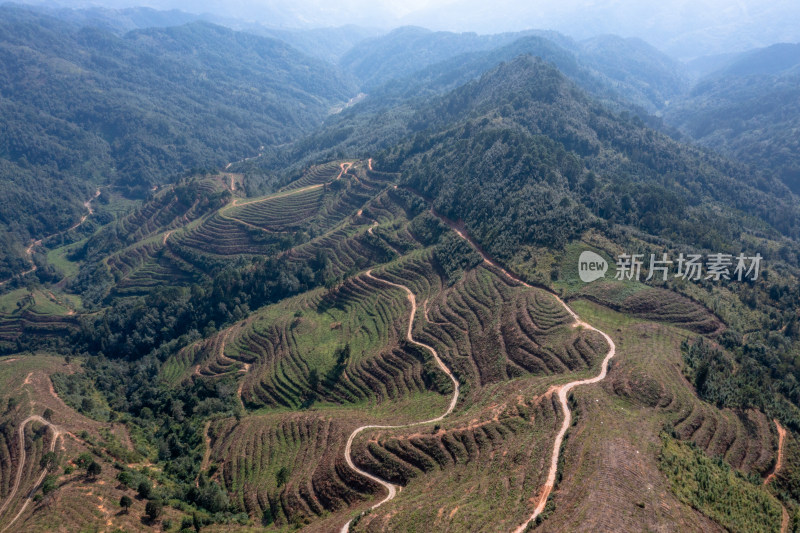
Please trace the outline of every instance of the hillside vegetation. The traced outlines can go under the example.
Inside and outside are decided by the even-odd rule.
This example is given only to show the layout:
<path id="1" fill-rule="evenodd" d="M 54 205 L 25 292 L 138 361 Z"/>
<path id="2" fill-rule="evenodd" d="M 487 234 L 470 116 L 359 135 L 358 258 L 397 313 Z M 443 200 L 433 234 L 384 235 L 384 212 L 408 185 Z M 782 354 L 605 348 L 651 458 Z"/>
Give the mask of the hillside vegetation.
<path id="1" fill-rule="evenodd" d="M 278 42 L 203 23 L 129 31 L 82 27 L 7 5 L 2 43 L 4 125 L 19 133 L 0 145 L 10 178 L 2 186 L 32 195 L 5 204 L 10 276 L 0 289 L 0 531 L 92 530 L 377 532 L 382 531 L 787 531 L 800 523 L 800 387 L 800 202 L 777 174 L 686 144 L 648 126 L 659 122 L 640 111 L 665 109 L 686 85 L 675 64 L 640 41 L 606 37 L 579 42 L 545 32 L 487 37 L 406 28 L 358 45 L 341 60 L 372 94 L 345 107 L 357 89 L 333 68 Z M 655 275 L 646 258 L 716 253 L 762 257 L 759 276 L 738 280 Z M 57 183 L 81 208 L 32 218 Z M 579 276 L 579 257 L 590 250 L 609 263 L 605 278 L 586 284 Z M 627 253 L 645 257 L 640 279 L 624 279 L 616 258 Z M 337 32 L 291 38 L 325 41 Z M 416 60 L 403 47 L 426 53 Z"/>

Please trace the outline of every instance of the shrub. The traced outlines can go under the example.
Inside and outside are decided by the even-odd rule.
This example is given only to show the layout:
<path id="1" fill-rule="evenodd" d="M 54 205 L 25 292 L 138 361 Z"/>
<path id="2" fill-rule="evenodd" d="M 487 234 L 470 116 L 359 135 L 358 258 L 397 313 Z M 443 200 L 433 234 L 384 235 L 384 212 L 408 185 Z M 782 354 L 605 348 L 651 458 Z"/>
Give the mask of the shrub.
<path id="1" fill-rule="evenodd" d="M 157 520 L 161 515 L 163 511 L 163 503 L 159 500 L 152 500 L 147 503 L 145 510 L 147 517 L 152 521 Z"/>
<path id="2" fill-rule="evenodd" d="M 137 488 L 137 492 L 139 497 L 145 499 L 149 499 L 152 494 L 152 485 L 149 480 L 142 480 L 139 484 Z"/>
<path id="3" fill-rule="evenodd" d="M 91 478 L 95 478 L 101 474 L 102 468 L 100 464 L 95 461 L 92 461 L 87 468 L 87 473 Z"/>

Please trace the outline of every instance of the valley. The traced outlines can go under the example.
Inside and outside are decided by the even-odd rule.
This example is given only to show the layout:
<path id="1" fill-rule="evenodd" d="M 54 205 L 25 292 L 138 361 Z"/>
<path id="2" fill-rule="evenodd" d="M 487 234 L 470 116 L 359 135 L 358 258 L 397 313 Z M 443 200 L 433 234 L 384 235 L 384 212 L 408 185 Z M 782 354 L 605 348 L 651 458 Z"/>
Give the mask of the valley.
<path id="1" fill-rule="evenodd" d="M 642 40 L 606 35 L 580 39 L 540 29 L 489 35 L 405 28 L 276 29 L 154 10 L 78 10 L 4 4 L 0 9 L 0 189 L 0 532 L 117 531 L 369 533 L 611 531 L 789 532 L 800 526 L 800 216 L 792 138 L 795 44 L 687 62 L 668 56 Z M 743 279 L 732 268 L 742 257 L 759 262 Z M 581 276 L 584 252 L 591 252 L 593 282 Z"/>
<path id="2" fill-rule="evenodd" d="M 185 255 L 180 246 L 213 251 L 210 257 L 248 253 L 255 262 L 260 254 L 276 254 L 283 261 L 322 261 L 321 285 L 262 308 L 207 339 L 189 345 L 164 363 L 158 381 L 176 390 L 195 382 L 227 387 L 236 418 L 214 416 L 200 429 L 198 478 L 224 488 L 249 516 L 306 525 L 310 530 L 370 531 L 435 520 L 436 524 L 475 522 L 481 501 L 460 496 L 445 522 L 442 514 L 422 519 L 418 495 L 448 484 L 454 475 L 480 485 L 480 471 L 500 469 L 515 486 L 506 496 L 517 502 L 504 527 L 518 532 L 559 510 L 565 476 L 584 461 L 574 456 L 586 440 L 597 441 L 607 430 L 588 430 L 587 405 L 573 399 L 592 397 L 597 386 L 616 401 L 658 410 L 695 395 L 684 382 L 640 377 L 631 383 L 621 369 L 635 363 L 637 355 L 617 346 L 620 327 L 599 326 L 618 333 L 607 334 L 591 325 L 601 307 L 582 299 L 576 312 L 556 295 L 531 285 L 497 264 L 456 224 L 438 214 L 373 168 L 372 160 L 332 162 L 313 168 L 279 192 L 255 200 L 231 197 L 230 178 L 210 176 L 197 184 L 202 190 L 223 192 L 230 197 L 216 208 L 200 215 L 201 199 L 177 208 L 171 189 L 154 198 L 152 207 L 131 215 L 143 243 L 124 248 L 98 265 L 120 270 L 106 292 L 108 298 L 126 297 L 148 285 L 153 266 L 185 256 L 197 265 L 209 259 Z M 720 451 L 745 472 L 766 473 L 782 442 L 762 414 L 759 431 L 742 434 L 737 425 L 744 414 L 717 412 L 696 399 L 688 401 L 689 410 L 671 406 L 653 419 L 672 420 L 680 438 Z M 458 250 L 464 278 L 451 285 L 437 265 L 436 250 L 448 235 L 467 246 Z M 275 244 L 304 220 L 323 230 L 317 237 L 302 237 L 284 250 Z M 687 338 L 689 331 L 642 321 L 664 340 Z M 697 411 L 734 438 L 701 436 L 706 422 L 690 422 Z M 186 284 L 180 269 L 160 270 L 159 283 Z M 512 463 L 498 463 L 497 449 L 516 454 Z M 433 240 L 418 233 L 423 224 L 441 234 Z M 766 448 L 758 456 L 747 438 L 761 440 Z M 430 503 L 447 507 L 446 490 Z M 320 246 L 336 253 L 319 259 Z M 480 529 L 497 530 L 494 518 Z M 371 404 L 372 420 L 360 409 Z M 648 436 L 658 440 L 658 422 Z M 58 413 L 74 409 L 61 402 Z M 363 509 L 348 521 L 351 508 Z M 258 457 L 269 449 L 269 463 Z M 30 482 L 39 487 L 45 474 Z M 677 354 L 676 339 L 668 351 Z"/>

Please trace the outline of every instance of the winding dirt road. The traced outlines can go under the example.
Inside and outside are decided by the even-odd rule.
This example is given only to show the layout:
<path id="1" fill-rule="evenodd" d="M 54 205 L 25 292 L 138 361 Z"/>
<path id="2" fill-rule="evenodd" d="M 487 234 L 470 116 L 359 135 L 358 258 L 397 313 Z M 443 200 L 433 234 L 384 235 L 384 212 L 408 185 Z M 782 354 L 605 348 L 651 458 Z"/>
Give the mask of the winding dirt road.
<path id="1" fill-rule="evenodd" d="M 91 203 L 102 193 L 98 187 L 95 192 L 94 196 L 87 200 L 83 205 L 87 210 L 87 214 L 83 215 L 80 220 L 76 224 L 72 226 L 66 231 L 70 231 L 77 228 L 85 222 L 89 216 L 90 216 L 94 213 Z M 42 241 L 37 241 L 40 243 Z"/>
<path id="2" fill-rule="evenodd" d="M 30 273 L 35 272 L 38 268 L 32 259 L 33 249 L 37 246 L 41 245 L 43 241 L 47 240 L 55 236 L 75 229 L 84 223 L 94 212 L 91 206 L 92 201 L 98 197 L 101 193 L 100 189 L 98 188 L 93 196 L 83 204 L 87 210 L 87 214 L 82 216 L 78 222 L 69 228 L 65 230 L 48 235 L 32 242 L 26 249 L 26 254 L 32 265 L 31 268 L 18 274 L 19 277 L 23 277 Z M 0 286 L 3 286 L 13 279 L 13 277 L 0 282 Z"/>
<path id="3" fill-rule="evenodd" d="M 772 470 L 764 481 L 764 485 L 770 483 L 783 466 L 784 454 L 784 445 L 786 434 L 786 430 L 780 424 L 776 418 L 774 421 L 779 436 L 777 456 L 776 462 Z"/>
<path id="4" fill-rule="evenodd" d="M 263 145 L 259 147 L 259 153 L 255 156 L 248 157 L 234 162 L 228 162 L 224 168 L 226 170 L 227 170 L 234 164 L 249 161 L 260 157 L 263 155 L 263 151 L 265 147 Z"/>
<path id="5" fill-rule="evenodd" d="M 605 379 L 610 361 L 616 353 L 616 346 L 609 335 L 584 321 L 557 295 L 551 292 L 552 296 L 558 301 L 573 319 L 572 327 L 580 327 L 599 333 L 605 340 L 610 348 L 602 362 L 599 374 L 594 377 L 570 382 L 550 389 L 549 393 L 556 393 L 564 415 L 561 427 L 555 438 L 551 454 L 550 467 L 546 482 L 539 492 L 536 506 L 532 514 L 525 522 L 515 529 L 513 533 L 523 533 L 527 528 L 543 511 L 555 484 L 560 452 L 564 437 L 571 424 L 572 414 L 568 404 L 568 394 L 576 387 L 597 383 Z M 369 429 L 398 429 L 440 421 L 452 412 L 457 402 L 459 393 L 459 383 L 450 371 L 441 360 L 434 348 L 413 339 L 412 330 L 417 308 L 415 296 L 409 287 L 374 277 L 370 269 L 365 275 L 375 280 L 405 290 L 411 305 L 411 313 L 406 336 L 409 342 L 423 347 L 431 352 L 440 367 L 450 378 L 454 385 L 454 395 L 446 412 L 437 418 L 405 425 L 368 425 L 359 427 L 349 436 L 345 449 L 345 460 L 350 468 L 386 488 L 388 495 L 370 508 L 374 509 L 395 498 L 399 487 L 358 468 L 353 462 L 351 456 L 352 443 L 358 434 Z M 444 222 L 480 254 L 484 262 L 491 266 L 513 281 L 525 287 L 535 288 L 523 280 L 507 271 L 495 262 L 457 225 L 431 210 L 433 214 Z M 349 533 L 350 520 L 341 528 L 340 533 Z M 367 163 L 371 171 L 371 159 Z"/>
<path id="6" fill-rule="evenodd" d="M 786 431 L 776 419 L 774 419 L 779 438 L 777 456 L 776 462 L 772 470 L 764 481 L 764 485 L 766 485 L 772 481 L 783 466 L 784 456 L 784 446 L 786 435 Z M 784 533 L 788 532 L 789 526 L 789 515 L 784 503 L 780 502 L 782 510 L 782 514 L 781 533 Z"/>
<path id="7" fill-rule="evenodd" d="M 513 533 L 523 533 L 529 524 L 537 518 L 545 508 L 549 495 L 554 487 L 561 445 L 564 437 L 571 423 L 571 413 L 567 400 L 569 392 L 576 387 L 601 382 L 606 376 L 610 359 L 615 355 L 615 345 L 612 339 L 605 333 L 583 321 L 559 298 L 559 301 L 575 320 L 573 327 L 582 327 L 596 332 L 603 336 L 609 346 L 609 350 L 601 365 L 601 372 L 593 378 L 574 381 L 554 388 L 552 392 L 557 392 L 560 405 L 564 413 L 564 419 L 553 445 L 550 468 L 546 482 L 541 490 L 537 504 L 533 513 L 528 520 L 515 529 Z"/>
<path id="8" fill-rule="evenodd" d="M 421 347 L 429 351 L 441 369 L 452 381 L 454 389 L 451 401 L 446 411 L 441 415 L 432 419 L 404 425 L 367 425 L 359 427 L 352 432 L 347 441 L 344 454 L 346 462 L 351 469 L 379 484 L 387 490 L 387 496 L 370 508 L 374 509 L 393 499 L 400 488 L 365 471 L 356 466 L 352 460 L 351 455 L 352 444 L 356 436 L 363 431 L 370 429 L 397 429 L 404 428 L 441 421 L 455 409 L 459 396 L 460 384 L 450 370 L 443 362 L 434 348 L 413 338 L 412 331 L 417 309 L 416 298 L 412 291 L 406 286 L 372 276 L 372 271 L 368 270 L 365 275 L 378 282 L 404 290 L 411 305 L 410 317 L 406 334 L 406 339 L 411 343 Z M 340 533 L 348 533 L 352 519 L 341 528 Z"/>
<path id="9" fill-rule="evenodd" d="M 550 293 L 558 301 L 574 320 L 573 327 L 581 327 L 599 333 L 607 342 L 609 349 L 601 365 L 600 373 L 595 377 L 571 382 L 558 386 L 553 387 L 549 392 L 558 394 L 559 402 L 564 413 L 564 419 L 554 442 L 551 457 L 551 462 L 547 479 L 539 494 L 536 506 L 533 513 L 525 522 L 515 529 L 513 533 L 523 533 L 530 523 L 534 521 L 543 511 L 554 486 L 556 477 L 560 450 L 565 435 L 571 423 L 572 415 L 567 401 L 569 392 L 576 387 L 600 382 L 606 377 L 609 363 L 616 353 L 615 344 L 609 335 L 585 322 L 560 298 L 556 294 Z M 432 212 L 472 246 L 481 256 L 485 262 L 514 281 L 529 288 L 534 288 L 518 277 L 510 273 L 497 264 L 460 228 L 450 221 L 432 211 Z"/>
<path id="10" fill-rule="evenodd" d="M 16 474 L 13 486 L 7 498 L 0 508 L 0 517 L 3 514 L 15 497 L 21 483 L 22 476 L 24 469 L 26 459 L 25 442 L 25 428 L 29 422 L 39 422 L 49 427 L 54 432 L 49 451 L 54 453 L 57 442 L 63 432 L 60 428 L 38 415 L 31 415 L 23 421 L 18 430 L 18 434 L 20 449 L 20 455 Z M 43 481 L 47 474 L 47 470 L 44 468 L 40 475 L 34 484 L 31 492 L 19 511 L 0 533 L 4 532 L 10 528 L 22 514 L 25 510 L 30 502 L 36 490 Z"/>

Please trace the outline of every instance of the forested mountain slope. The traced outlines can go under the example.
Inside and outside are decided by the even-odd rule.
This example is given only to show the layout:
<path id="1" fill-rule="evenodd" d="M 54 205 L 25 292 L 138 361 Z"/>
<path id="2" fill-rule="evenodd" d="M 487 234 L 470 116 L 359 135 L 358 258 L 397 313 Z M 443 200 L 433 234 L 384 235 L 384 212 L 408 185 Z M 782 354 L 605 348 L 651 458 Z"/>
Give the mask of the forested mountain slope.
<path id="1" fill-rule="evenodd" d="M 334 63 L 358 42 L 382 34 L 379 30 L 350 25 L 343 26 L 306 29 L 284 29 L 280 24 L 269 26 L 241 19 L 221 17 L 209 14 L 195 14 L 175 9 L 167 11 L 144 7 L 135 7 L 116 9 L 99 7 L 75 8 L 61 8 L 42 6 L 35 6 L 35 10 L 78 26 L 91 26 L 122 35 L 133 30 L 149 28 L 177 26 L 193 22 L 204 21 L 227 27 L 234 30 L 284 41 L 308 56 L 315 57 Z"/>
<path id="2" fill-rule="evenodd" d="M 548 155 L 539 179 L 556 186 L 558 174 L 573 191 L 582 191 L 580 167 L 573 168 L 572 156 L 578 156 L 594 177 L 580 203 L 600 216 L 616 222 L 633 224 L 650 233 L 670 232 L 679 235 L 684 242 L 704 242 L 699 234 L 681 234 L 680 218 L 709 200 L 757 217 L 781 233 L 796 239 L 800 233 L 800 219 L 795 197 L 790 195 L 783 184 L 766 172 L 756 174 L 716 156 L 680 144 L 643 126 L 639 121 L 620 117 L 597 104 L 554 68 L 537 59 L 523 56 L 420 108 L 414 120 L 428 127 L 387 158 L 390 168 L 404 171 L 421 192 L 438 199 L 445 189 L 451 205 L 459 211 L 452 218 L 469 219 L 469 213 L 486 213 L 484 209 L 467 203 L 477 198 L 466 191 L 481 191 L 493 173 L 513 182 L 515 174 L 531 180 L 530 160 L 540 151 L 534 148 L 537 143 L 554 143 L 546 152 L 564 150 L 561 156 Z M 540 222 L 530 221 L 529 226 L 555 238 L 556 234 Z M 521 203 L 528 203 L 531 199 L 509 191 L 503 195 Z M 561 194 L 556 194 L 546 212 L 557 212 Z M 486 171 L 471 172 L 478 157 Z M 743 227 L 737 226 L 722 237 L 733 238 Z M 471 175 L 480 182 L 460 183 Z M 480 146 L 468 146 L 478 138 L 484 139 Z M 777 197 L 786 199 L 775 206 Z"/>
<path id="3" fill-rule="evenodd" d="M 154 185 L 166 183 L 193 168 L 224 166 L 228 162 L 257 154 L 260 146 L 287 142 L 317 126 L 335 103 L 346 101 L 356 90 L 329 65 L 305 56 L 281 42 L 232 31 L 203 22 L 163 29 L 137 30 L 120 37 L 98 29 L 82 28 L 19 7 L 0 7 L 0 85 L 3 91 L 0 100 L 0 169 L 4 198 L 0 213 L 1 231 L 11 232 L 19 247 L 3 250 L 0 279 L 20 271 L 9 266 L 13 257 L 21 255 L 26 241 L 72 226 L 80 216 L 82 205 L 98 185 L 111 185 L 140 196 Z"/>
<path id="4" fill-rule="evenodd" d="M 657 284 L 684 293 L 715 309 L 731 328 L 726 347 L 737 351 L 743 367 L 714 397 L 723 405 L 759 405 L 800 427 L 800 399 L 794 387 L 794 358 L 800 348 L 800 335 L 796 329 L 797 275 L 800 264 L 800 202 L 770 171 L 755 172 L 746 166 L 677 142 L 634 121 L 616 115 L 594 102 L 549 64 L 523 56 L 428 104 L 414 117 L 430 127 L 377 159 L 381 167 L 402 173 L 402 183 L 430 200 L 437 212 L 459 222 L 484 250 L 517 272 L 544 286 L 570 278 L 569 265 L 547 259 L 552 251 L 569 249 L 569 243 L 595 232 L 603 236 L 605 251 L 636 250 L 644 255 L 664 253 L 758 253 L 777 270 L 754 284 L 733 284 L 724 298 L 707 281 L 702 290 L 673 280 Z M 774 379 L 774 389 L 755 393 L 748 383 Z M 777 369 L 793 367 L 792 377 Z"/>
<path id="5" fill-rule="evenodd" d="M 553 32 L 531 32 L 537 34 L 520 37 L 507 44 L 491 49 L 458 54 L 427 66 L 425 60 L 398 71 L 393 79 L 371 89 L 364 100 L 328 118 L 323 126 L 311 135 L 276 149 L 266 149 L 264 157 L 244 163 L 234 168 L 249 172 L 274 172 L 290 165 L 324 160 L 350 154 L 366 157 L 392 146 L 405 137 L 426 128 L 429 124 L 415 117 L 416 110 L 430 97 L 444 94 L 480 76 L 502 62 L 509 62 L 521 55 L 537 56 L 554 66 L 593 97 L 615 110 L 637 115 L 653 125 L 660 125 L 659 119 L 648 114 L 664 107 L 665 99 L 674 97 L 686 82 L 681 70 L 666 57 L 639 41 L 606 37 L 580 44 Z M 369 41 L 373 47 L 362 52 L 381 62 L 383 54 L 392 57 L 402 32 L 396 36 L 389 35 Z M 470 40 L 470 35 L 432 33 L 414 29 L 406 29 L 418 38 L 410 40 L 409 46 L 424 46 L 437 39 Z M 436 51 L 442 56 L 453 55 L 445 49 Z M 622 65 L 637 64 L 637 68 Z"/>
<path id="6" fill-rule="evenodd" d="M 360 80 L 365 91 L 369 91 L 393 79 L 407 76 L 420 69 L 463 53 L 496 48 L 508 44 L 530 32 L 489 35 L 480 35 L 473 33 L 434 32 L 420 27 L 402 27 L 382 36 L 369 39 L 357 44 L 341 58 L 340 64 L 355 75 Z"/>
<path id="7" fill-rule="evenodd" d="M 744 54 L 721 70 L 700 80 L 688 96 L 678 102 L 665 113 L 665 120 L 701 143 L 751 164 L 756 168 L 772 171 L 796 193 L 800 193 L 800 149 L 797 132 L 800 127 L 800 44 L 779 44 Z"/>

